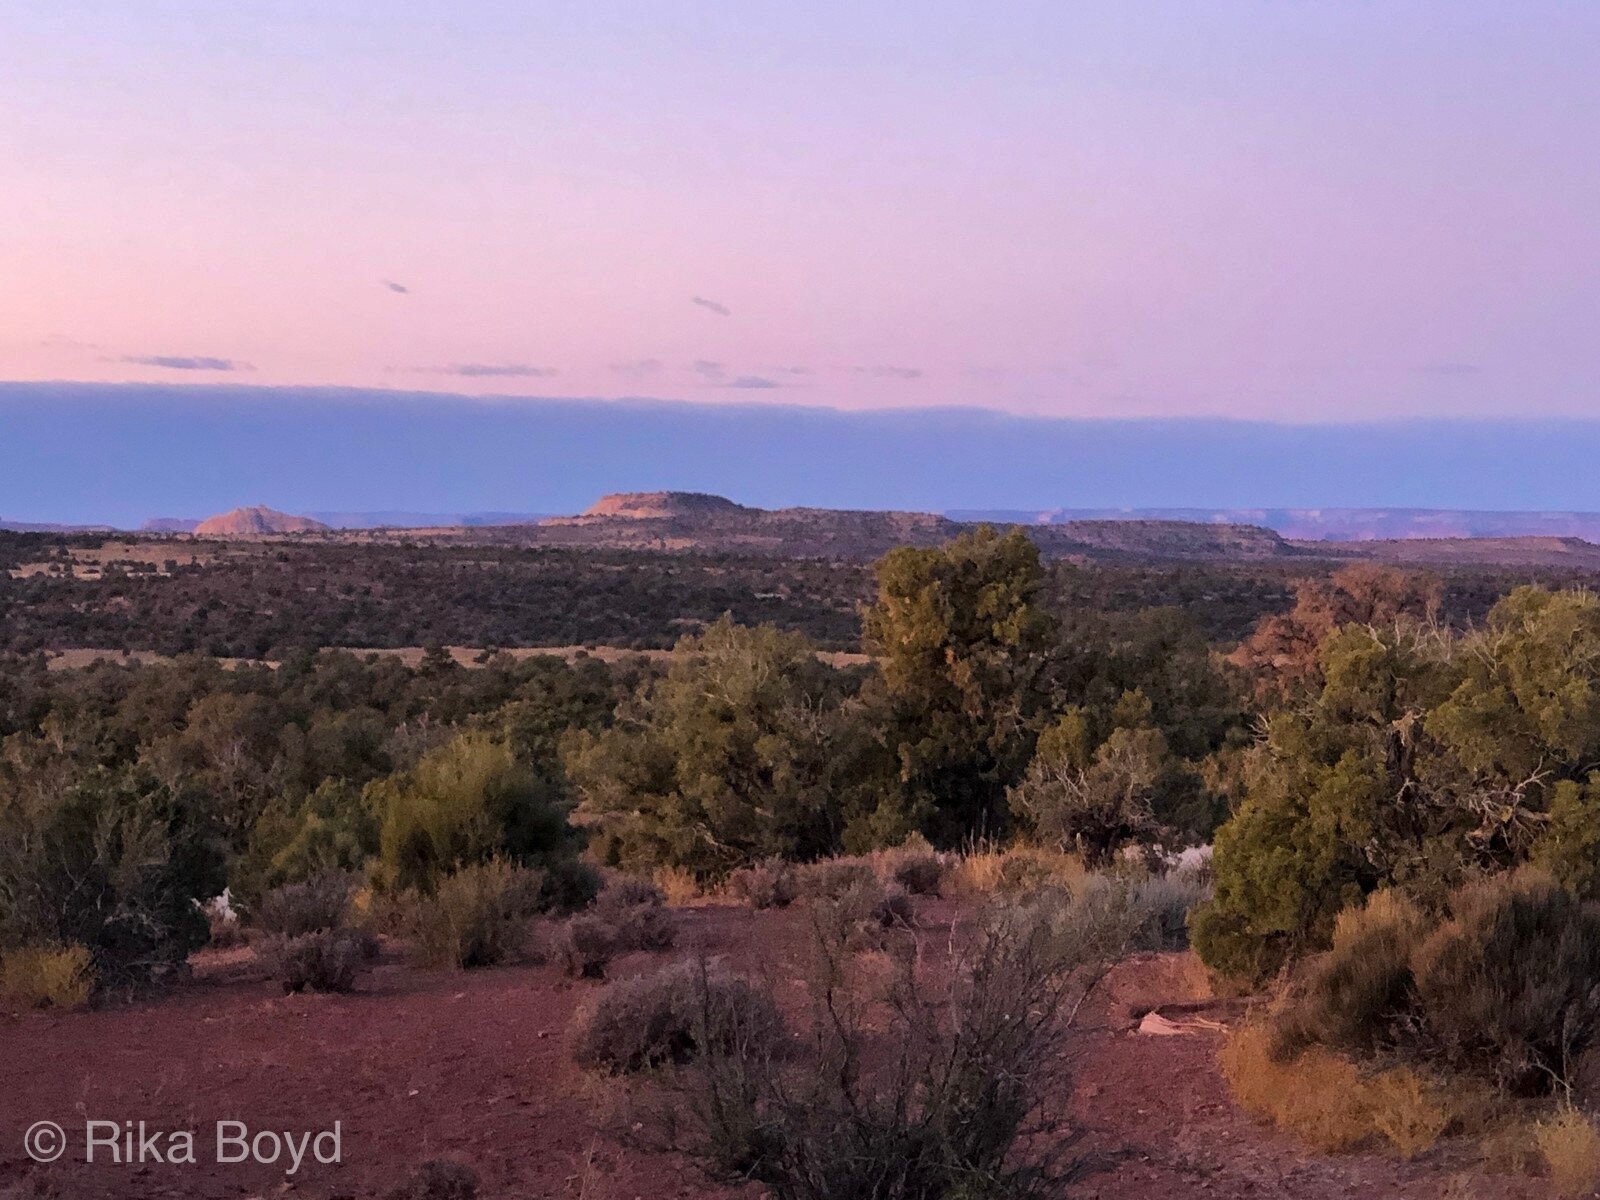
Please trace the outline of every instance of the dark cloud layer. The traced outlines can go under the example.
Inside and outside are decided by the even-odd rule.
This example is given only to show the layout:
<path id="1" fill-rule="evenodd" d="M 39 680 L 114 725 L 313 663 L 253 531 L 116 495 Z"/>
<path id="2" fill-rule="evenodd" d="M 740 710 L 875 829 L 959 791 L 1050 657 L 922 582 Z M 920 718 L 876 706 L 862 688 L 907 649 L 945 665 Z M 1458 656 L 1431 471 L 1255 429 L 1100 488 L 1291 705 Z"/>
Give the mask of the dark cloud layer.
<path id="1" fill-rule="evenodd" d="M 775 403 L 767 392 L 740 393 L 765 403 L 717 403 L 514 398 L 486 402 L 458 395 L 378 389 L 284 388 L 172 383 L 122 385 L 0 383 L 0 513 L 13 520 L 138 523 L 154 512 L 198 515 L 222 510 L 245 494 L 290 510 L 578 512 L 603 491 L 676 488 L 720 493 L 749 504 L 911 509 L 1042 509 L 1052 507 L 1397 507 L 1574 511 L 1594 508 L 1591 465 L 1600 455 L 1600 420 L 1436 420 L 1294 425 L 1224 419 L 1080 420 L 1010 416 L 976 409 L 921 408 L 856 412 Z"/>
<path id="2" fill-rule="evenodd" d="M 424 372 L 467 378 L 546 378 L 558 374 L 558 369 L 520 363 L 492 364 L 480 363 L 459 363 L 439 367 L 421 368 Z"/>
<path id="3" fill-rule="evenodd" d="M 250 364 L 231 359 L 210 356 L 148 355 L 129 355 L 119 360 L 125 363 L 176 370 L 197 370 L 229 372 L 254 370 Z"/>
<path id="4" fill-rule="evenodd" d="M 880 378 L 889 378 L 908 381 L 922 378 L 924 373 L 921 368 L 885 365 L 855 367 L 856 372 Z"/>

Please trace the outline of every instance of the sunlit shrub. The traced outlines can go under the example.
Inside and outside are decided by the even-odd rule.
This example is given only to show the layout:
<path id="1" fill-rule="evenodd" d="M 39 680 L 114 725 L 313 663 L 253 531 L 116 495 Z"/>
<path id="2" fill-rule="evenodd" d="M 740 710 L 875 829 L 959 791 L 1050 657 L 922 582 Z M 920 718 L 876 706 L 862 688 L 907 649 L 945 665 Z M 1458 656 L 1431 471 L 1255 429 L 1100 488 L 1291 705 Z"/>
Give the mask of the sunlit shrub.
<path id="1" fill-rule="evenodd" d="M 19 947 L 0 953 L 0 1003 L 7 1008 L 25 1010 L 44 1008 L 64 1011 L 80 1008 L 87 1004 L 94 989 L 95 977 L 92 958 L 87 949 L 81 946 L 63 947 Z"/>
<path id="2" fill-rule="evenodd" d="M 1552 1187 L 1558 1196 L 1573 1198 L 1593 1195 L 1600 1182 L 1600 1133 L 1589 1119 L 1579 1112 L 1570 1108 L 1564 1110 L 1551 1120 L 1538 1126 L 1535 1135 L 1537 1147 L 1547 1166 Z"/>

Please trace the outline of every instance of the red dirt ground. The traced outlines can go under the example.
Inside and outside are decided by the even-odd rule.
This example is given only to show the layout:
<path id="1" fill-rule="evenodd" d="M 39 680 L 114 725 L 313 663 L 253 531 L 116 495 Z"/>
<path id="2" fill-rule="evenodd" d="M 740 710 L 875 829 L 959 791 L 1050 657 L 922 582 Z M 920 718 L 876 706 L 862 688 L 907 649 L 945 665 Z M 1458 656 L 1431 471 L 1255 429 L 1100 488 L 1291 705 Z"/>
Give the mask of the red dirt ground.
<path id="1" fill-rule="evenodd" d="M 286 996 L 251 971 L 248 952 L 199 957 L 196 980 L 161 998 L 126 1007 L 62 1016 L 0 1017 L 0 1195 L 96 1198 L 291 1196 L 315 1200 L 380 1196 L 426 1159 L 445 1158 L 468 1164 L 481 1175 L 484 1196 L 610 1200 L 756 1196 L 758 1187 L 718 1184 L 678 1155 L 644 1148 L 617 1134 L 626 1124 L 611 1089 L 587 1077 L 568 1062 L 565 1032 L 575 1009 L 597 985 L 567 983 L 553 967 L 516 967 L 465 973 L 422 972 L 394 962 L 381 965 L 348 996 Z M 1214 1065 L 1215 1034 L 1152 1038 L 1132 1031 L 1134 1013 L 1154 1004 L 1193 1000 L 1196 974 L 1182 956 L 1144 956 L 1119 966 L 1079 1025 L 1073 1111 L 1107 1165 L 1073 1193 L 1094 1200 L 1171 1198 L 1337 1200 L 1398 1197 L 1437 1200 L 1455 1177 L 1456 1196 L 1533 1197 L 1545 1194 L 1537 1181 L 1479 1174 L 1465 1148 L 1437 1150 L 1410 1164 L 1377 1154 L 1315 1157 L 1243 1115 L 1231 1103 Z M 773 980 L 787 1000 L 797 994 L 796 966 L 806 934 L 802 915 L 709 906 L 682 910 L 681 952 L 701 949 Z M 218 1120 L 244 1120 L 252 1130 L 320 1130 L 340 1121 L 343 1161 L 336 1167 L 307 1162 L 290 1178 L 278 1167 L 215 1164 L 211 1131 Z M 143 1122 L 152 1130 L 198 1129 L 195 1165 L 84 1163 L 82 1126 L 87 1119 Z M 35 1166 L 23 1152 L 22 1133 L 38 1120 L 52 1120 L 71 1131 L 67 1155 L 51 1166 Z M 939 942 L 957 910 L 950 902 L 924 902 L 922 937 Z M 661 960 L 638 954 L 617 965 L 618 974 L 654 969 Z"/>

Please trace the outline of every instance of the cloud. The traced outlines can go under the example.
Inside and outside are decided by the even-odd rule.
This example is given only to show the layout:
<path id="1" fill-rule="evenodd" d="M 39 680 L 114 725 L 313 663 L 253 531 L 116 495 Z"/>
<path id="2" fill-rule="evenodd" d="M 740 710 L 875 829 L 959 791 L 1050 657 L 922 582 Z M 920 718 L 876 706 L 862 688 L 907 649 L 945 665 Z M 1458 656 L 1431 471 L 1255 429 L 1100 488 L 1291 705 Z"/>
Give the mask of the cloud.
<path id="1" fill-rule="evenodd" d="M 401 294 L 409 294 L 410 290 L 408 286 L 402 284 L 394 281 L 385 279 L 381 282 L 383 287 L 394 293 Z"/>
<path id="2" fill-rule="evenodd" d="M 1447 377 L 1461 377 L 1475 375 L 1481 373 L 1482 368 L 1475 364 L 1462 362 L 1445 361 L 1420 365 L 1415 369 L 1421 373 Z"/>
<path id="3" fill-rule="evenodd" d="M 660 372 L 664 365 L 661 360 L 654 358 L 643 358 L 643 359 L 619 361 L 609 364 L 609 369 L 613 372 L 627 376 L 637 378 L 652 376 Z"/>
<path id="4" fill-rule="evenodd" d="M 227 358 L 204 356 L 149 355 L 144 356 L 122 356 L 120 361 L 131 364 L 177 370 L 197 370 L 230 372 L 237 371 L 249 371 L 255 369 L 250 364 Z"/>
<path id="5" fill-rule="evenodd" d="M 811 367 L 800 365 L 793 366 L 783 366 L 771 368 L 772 373 L 781 375 L 802 376 L 809 376 L 814 373 Z"/>
<path id="6" fill-rule="evenodd" d="M 722 385 L 730 388 L 751 389 L 769 389 L 782 387 L 783 385 L 767 377 L 754 375 L 741 375 Z"/>
<path id="7" fill-rule="evenodd" d="M 471 378 L 543 378 L 558 375 L 558 369 L 519 363 L 495 364 L 473 363 L 459 363 L 440 367 L 420 368 L 424 372 Z"/>
<path id="8" fill-rule="evenodd" d="M 716 361 L 700 359 L 691 364 L 691 369 L 709 382 L 720 382 L 726 372 L 725 364 Z"/>
<path id="9" fill-rule="evenodd" d="M 889 378 L 901 380 L 916 380 L 922 378 L 924 373 L 921 368 L 886 365 L 859 366 L 854 369 L 858 372 L 880 378 Z"/>
<path id="10" fill-rule="evenodd" d="M 692 303 L 720 316 L 725 317 L 731 316 L 731 310 L 726 306 L 714 300 L 697 295 L 690 297 Z"/>

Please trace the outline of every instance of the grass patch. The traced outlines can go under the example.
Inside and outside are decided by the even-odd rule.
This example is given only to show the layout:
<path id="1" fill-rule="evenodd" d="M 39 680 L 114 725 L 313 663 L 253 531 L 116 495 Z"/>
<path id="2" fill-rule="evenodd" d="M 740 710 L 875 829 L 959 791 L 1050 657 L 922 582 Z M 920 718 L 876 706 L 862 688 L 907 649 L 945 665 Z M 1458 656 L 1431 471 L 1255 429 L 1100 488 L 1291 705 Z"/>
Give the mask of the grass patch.
<path id="1" fill-rule="evenodd" d="M 91 955 L 85 947 L 76 945 L 67 947 L 23 947 L 6 951 L 0 958 L 0 1002 L 8 1008 L 27 1010 L 40 1009 L 68 1011 L 85 1007 L 93 993 L 96 977 Z"/>

